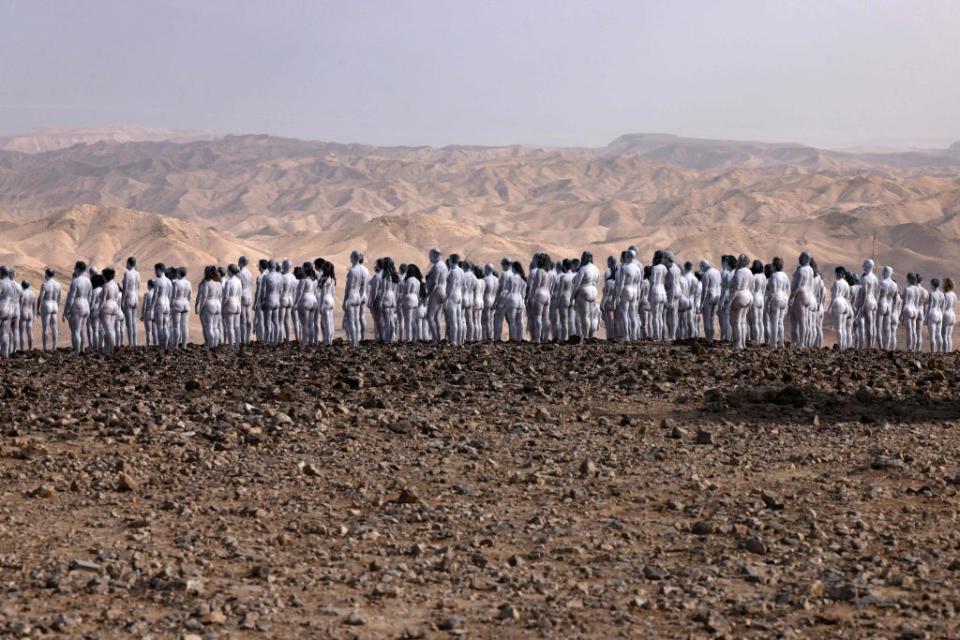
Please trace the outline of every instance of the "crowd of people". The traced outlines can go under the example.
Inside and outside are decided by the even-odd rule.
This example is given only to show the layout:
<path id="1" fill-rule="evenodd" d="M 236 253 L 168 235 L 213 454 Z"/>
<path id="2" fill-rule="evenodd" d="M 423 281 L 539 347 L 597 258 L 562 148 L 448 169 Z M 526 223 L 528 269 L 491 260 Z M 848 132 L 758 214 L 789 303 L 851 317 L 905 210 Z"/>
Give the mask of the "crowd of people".
<path id="1" fill-rule="evenodd" d="M 822 347 L 824 318 L 830 313 L 839 348 L 897 350 L 899 324 L 904 323 L 908 351 L 922 351 L 925 327 L 930 352 L 951 352 L 957 295 L 952 279 L 931 279 L 927 289 L 920 274 L 908 273 L 902 290 L 888 265 L 876 276 L 874 260 L 865 260 L 860 274 L 837 266 L 828 302 L 827 287 L 811 253 L 803 252 L 789 278 L 779 257 L 766 264 L 743 255 L 723 255 L 718 268 L 706 261 L 678 263 L 671 251 L 655 251 L 649 264 L 643 264 L 634 245 L 610 258 L 602 275 L 589 251 L 576 258 L 555 260 L 545 253 L 536 253 L 526 269 L 520 262 L 504 257 L 498 271 L 493 264 L 478 265 L 453 254 L 444 258 L 439 249 L 430 250 L 427 275 L 415 264 L 397 264 L 388 256 L 375 261 L 372 275 L 361 252 L 352 252 L 341 304 L 346 341 L 357 346 L 368 334 L 365 309 L 372 315 L 372 338 L 381 342 L 445 341 L 454 346 L 469 342 L 502 340 L 505 325 L 509 341 L 538 343 L 596 337 L 602 322 L 606 339 L 619 341 L 718 338 L 745 349 L 748 340 L 778 348 L 786 344 L 785 327 L 789 319 L 789 341 L 795 347 Z M 273 345 L 293 339 L 307 346 L 333 343 L 337 280 L 334 264 L 322 258 L 295 267 L 290 260 L 259 260 L 255 278 L 245 256 L 227 267 L 208 265 L 194 295 L 186 268 L 156 264 L 143 294 L 136 259 L 131 256 L 118 283 L 116 270 L 76 263 L 65 301 L 54 271 L 48 268 L 37 293 L 27 281 L 17 284 L 15 270 L 0 265 L 0 355 L 9 356 L 15 349 L 33 349 L 33 318 L 40 316 L 43 349 L 57 348 L 59 315 L 69 326 L 73 351 L 96 350 L 111 354 L 120 344 L 138 345 L 138 322 L 143 324 L 144 343 L 164 350 L 187 347 L 190 310 L 199 316 L 205 346 L 238 348 L 254 339 Z"/>

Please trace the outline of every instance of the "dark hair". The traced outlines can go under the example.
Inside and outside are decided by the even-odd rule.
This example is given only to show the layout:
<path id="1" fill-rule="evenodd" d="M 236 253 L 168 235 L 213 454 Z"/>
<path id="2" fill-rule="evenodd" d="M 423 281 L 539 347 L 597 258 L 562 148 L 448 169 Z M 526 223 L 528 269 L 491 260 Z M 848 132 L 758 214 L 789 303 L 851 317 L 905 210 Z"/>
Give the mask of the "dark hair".
<path id="1" fill-rule="evenodd" d="M 479 279 L 483 279 L 483 272 L 482 268 L 478 265 L 475 264 L 471 266 L 475 277 Z"/>
<path id="2" fill-rule="evenodd" d="M 772 259 L 772 265 L 774 272 L 780 272 L 783 270 L 784 262 L 782 258 L 777 256 Z"/>
<path id="3" fill-rule="evenodd" d="M 587 264 L 593 263 L 593 254 L 588 251 L 584 251 L 581 255 L 580 262 L 580 266 Z"/>
<path id="4" fill-rule="evenodd" d="M 514 261 L 511 266 L 512 270 L 521 277 L 522 280 L 526 282 L 527 278 L 526 274 L 523 268 L 521 263 L 518 261 Z"/>
<path id="5" fill-rule="evenodd" d="M 77 261 L 75 264 L 75 270 L 79 271 L 81 272 L 86 271 L 87 267 L 86 263 L 82 261 Z"/>
<path id="6" fill-rule="evenodd" d="M 242 267 L 246 266 L 249 262 L 249 260 L 247 256 L 242 255 L 238 259 L 239 266 Z M 238 267 L 238 271 L 239 273 L 239 269 Z"/>
<path id="7" fill-rule="evenodd" d="M 266 259 L 262 258 L 258 260 L 258 266 L 261 270 L 265 270 L 268 266 L 268 262 Z"/>
<path id="8" fill-rule="evenodd" d="M 652 260 L 651 265 L 653 266 L 661 264 L 663 260 L 663 250 L 655 250 Z"/>
<path id="9" fill-rule="evenodd" d="M 160 262 L 159 262 L 154 265 L 154 269 L 156 271 L 154 272 L 159 271 L 163 273 L 166 273 L 166 267 L 164 263 Z M 78 263 L 78 268 L 81 263 Z"/>
<path id="10" fill-rule="evenodd" d="M 918 273 L 915 273 L 916 282 L 917 286 L 921 284 L 923 280 L 922 276 Z"/>
<path id="11" fill-rule="evenodd" d="M 835 275 L 839 278 L 844 278 L 846 271 L 846 269 L 842 266 L 837 266 L 835 269 Z"/>
<path id="12" fill-rule="evenodd" d="M 819 276 L 820 274 L 817 263 L 816 262 L 812 257 L 809 264 L 810 268 L 811 267 L 814 272 L 815 276 Z"/>
<path id="13" fill-rule="evenodd" d="M 745 254 L 740 254 L 736 261 L 736 266 L 738 269 L 747 267 L 750 265 L 750 261 L 749 257 Z"/>
<path id="14" fill-rule="evenodd" d="M 316 279 L 316 272 L 312 263 L 306 261 L 301 267 L 297 267 L 300 271 L 300 275 L 299 277 L 303 278 Z M 295 276 L 296 274 L 296 268 L 295 270 Z"/>
<path id="15" fill-rule="evenodd" d="M 550 256 L 546 253 L 541 253 L 539 256 L 538 266 L 542 269 L 547 270 L 551 269 L 553 266 L 553 261 Z"/>
<path id="16" fill-rule="evenodd" d="M 652 268 L 653 267 L 649 265 L 645 265 L 643 268 L 643 279 L 645 280 L 649 280 L 651 274 Z"/>
<path id="17" fill-rule="evenodd" d="M 127 263 L 126 263 L 128 267 L 135 267 L 137 263 L 136 257 L 132 256 L 131 256 L 127 258 Z"/>
<path id="18" fill-rule="evenodd" d="M 335 268 L 333 262 L 324 261 L 322 268 L 320 280 L 320 284 L 321 288 L 325 286 L 326 282 L 329 280 L 336 282 L 335 272 Z"/>
<path id="19" fill-rule="evenodd" d="M 102 275 L 104 283 L 109 282 L 114 279 L 115 275 L 115 270 L 108 267 L 103 270 Z"/>
<path id="20" fill-rule="evenodd" d="M 917 283 L 917 279 L 916 274 L 912 272 L 908 272 L 907 275 L 907 280 L 910 285 L 916 285 Z"/>
<path id="21" fill-rule="evenodd" d="M 416 264 L 408 264 L 405 274 L 405 278 L 414 278 L 422 283 L 423 279 L 422 272 Z"/>
<path id="22" fill-rule="evenodd" d="M 394 283 L 398 283 L 400 279 L 399 274 L 392 258 L 385 258 L 383 264 L 383 270 L 386 276 L 390 281 Z"/>
<path id="23" fill-rule="evenodd" d="M 27 280 L 23 280 L 21 283 L 22 290 L 23 289 L 28 289 L 30 285 L 29 281 Z"/>
<path id="24" fill-rule="evenodd" d="M 453 265 L 458 265 L 460 261 L 460 257 L 458 254 L 454 253 L 448 256 L 448 262 L 449 262 Z"/>
<path id="25" fill-rule="evenodd" d="M 954 290 L 955 286 L 954 281 L 948 277 L 944 279 L 943 286 L 943 292 L 950 292 Z"/>
<path id="26" fill-rule="evenodd" d="M 206 267 L 204 275 L 206 280 L 211 280 L 216 282 L 220 282 L 221 280 L 219 272 L 217 266 L 211 265 Z"/>
<path id="27" fill-rule="evenodd" d="M 152 289 L 154 286 L 154 280 L 152 279 L 148 279 L 147 283 L 147 287 L 148 289 Z"/>
<path id="28" fill-rule="evenodd" d="M 222 279 L 226 274 L 226 269 L 222 266 L 218 266 L 217 269 L 218 274 Z"/>
<path id="29" fill-rule="evenodd" d="M 769 263 L 768 263 L 764 265 L 763 272 L 765 276 L 765 277 L 770 278 L 774 272 L 773 265 Z"/>
<path id="30" fill-rule="evenodd" d="M 187 271 L 186 267 L 180 266 L 182 267 L 177 268 L 178 277 L 182 278 L 186 277 L 187 273 Z"/>
<path id="31" fill-rule="evenodd" d="M 763 273 L 764 269 L 764 265 L 759 259 L 755 259 L 752 264 L 751 272 L 755 274 L 759 274 Z"/>
<path id="32" fill-rule="evenodd" d="M 93 289 L 102 288 L 105 283 L 104 276 L 100 274 L 96 274 L 91 277 L 91 283 Z"/>
<path id="33" fill-rule="evenodd" d="M 690 261 L 685 261 L 683 267 L 685 271 L 691 271 L 693 268 L 693 263 Z M 760 261 L 755 261 L 758 262 Z"/>
<path id="34" fill-rule="evenodd" d="M 165 274 L 167 278 L 173 280 L 177 278 L 179 274 L 178 275 L 178 270 L 174 267 L 168 267 Z"/>
<path id="35" fill-rule="evenodd" d="M 931 278 L 930 283 L 931 287 L 935 290 L 939 287 L 941 281 L 937 278 Z"/>
<path id="36" fill-rule="evenodd" d="M 703 273 L 699 271 L 695 271 L 694 274 L 694 275 L 698 281 L 702 281 L 703 275 Z"/>
<path id="37" fill-rule="evenodd" d="M 240 271 L 240 267 L 237 266 L 239 265 L 234 264 L 230 263 L 227 268 L 227 272 L 232 275 L 237 275 Z"/>
<path id="38" fill-rule="evenodd" d="M 55 273 L 53 268 L 49 267 L 48 266 L 45 270 L 45 277 L 50 278 L 54 277 Z"/>
<path id="39" fill-rule="evenodd" d="M 858 276 L 854 273 L 846 270 L 845 274 L 845 278 L 850 286 L 855 286 L 858 282 Z"/>
<path id="40" fill-rule="evenodd" d="M 305 275 L 303 269 L 303 267 L 298 265 L 293 268 L 293 274 L 296 279 L 300 280 L 304 279 Z"/>
<path id="41" fill-rule="evenodd" d="M 571 271 L 575 271 L 579 270 L 580 266 L 583 264 L 588 264 L 590 262 L 582 263 L 580 259 L 574 258 L 571 261 Z M 591 260 L 592 262 L 592 255 Z"/>

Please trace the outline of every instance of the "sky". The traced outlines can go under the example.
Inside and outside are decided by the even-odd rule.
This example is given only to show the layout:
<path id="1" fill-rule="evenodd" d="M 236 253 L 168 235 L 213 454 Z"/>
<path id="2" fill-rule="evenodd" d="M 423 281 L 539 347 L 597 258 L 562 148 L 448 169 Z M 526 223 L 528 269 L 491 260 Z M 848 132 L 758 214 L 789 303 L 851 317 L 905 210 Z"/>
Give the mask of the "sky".
<path id="1" fill-rule="evenodd" d="M 264 133 L 309 139 L 389 145 L 505 144 L 518 143 L 557 146 L 602 146 L 623 133 L 654 132 L 703 137 L 798 142 L 833 148 L 869 145 L 944 146 L 960 137 L 960 0 L 343 0 L 0 0 L 0 135 L 46 126 L 79 127 L 120 123 L 230 133 Z"/>

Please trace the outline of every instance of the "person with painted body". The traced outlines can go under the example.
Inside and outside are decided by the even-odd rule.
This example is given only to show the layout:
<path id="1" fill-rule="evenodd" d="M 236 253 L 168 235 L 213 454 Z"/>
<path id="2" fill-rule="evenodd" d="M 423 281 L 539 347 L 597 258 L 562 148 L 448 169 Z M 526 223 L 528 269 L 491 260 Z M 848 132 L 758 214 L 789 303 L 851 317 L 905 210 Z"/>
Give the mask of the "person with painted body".
<path id="1" fill-rule="evenodd" d="M 344 328 L 347 334 L 348 341 L 354 346 L 359 346 L 361 339 L 360 317 L 363 312 L 363 308 L 367 301 L 369 271 L 363 265 L 363 254 L 358 251 L 353 251 L 350 256 L 351 266 L 347 273 L 346 280 L 346 285 L 343 302 L 344 322 Z"/>
<path id="2" fill-rule="evenodd" d="M 769 330 L 767 334 L 769 348 L 782 348 L 785 344 L 785 319 L 789 308 L 792 285 L 790 280 L 783 271 L 784 264 L 782 258 L 774 257 L 771 264 L 771 274 L 767 281 L 766 293 L 764 302 L 768 317 Z"/>
<path id="3" fill-rule="evenodd" d="M 506 322 L 509 333 L 509 321 L 506 316 L 505 298 L 508 293 L 508 281 L 512 276 L 512 265 L 513 261 L 506 257 L 501 258 L 501 266 L 502 270 L 498 277 L 496 292 L 494 320 L 494 339 L 498 342 L 502 340 L 504 322 Z"/>
<path id="4" fill-rule="evenodd" d="M 14 325 L 17 321 L 14 309 L 19 305 L 18 287 L 10 276 L 10 269 L 5 266 L 0 266 L 0 356 L 8 357 L 13 353 L 15 334 L 13 330 Z"/>
<path id="5" fill-rule="evenodd" d="M 549 315 L 550 339 L 554 342 L 560 342 L 561 329 L 560 324 L 560 308 L 559 299 L 564 260 L 558 259 L 554 264 L 553 269 L 550 274 L 550 292 Z"/>
<path id="6" fill-rule="evenodd" d="M 496 307 L 499 284 L 499 277 L 495 272 L 493 264 L 485 264 L 483 271 L 483 280 L 485 284 L 483 296 L 482 324 L 483 328 L 483 336 L 486 341 L 499 341 L 500 336 L 495 334 L 495 322 L 497 311 Z"/>
<path id="7" fill-rule="evenodd" d="M 531 340 L 535 345 L 548 341 L 549 309 L 550 299 L 549 282 L 549 272 L 554 267 L 549 255 L 542 253 L 537 255 L 537 262 L 535 268 L 531 271 L 528 282 L 527 305 Z"/>
<path id="8" fill-rule="evenodd" d="M 943 337 L 942 333 L 943 315 L 943 311 L 945 299 L 943 293 L 940 289 L 940 280 L 934 277 L 931 281 L 931 290 L 925 308 L 924 320 L 928 330 L 929 346 L 931 353 L 943 353 Z"/>
<path id="9" fill-rule="evenodd" d="M 701 305 L 701 313 L 703 318 L 704 336 L 708 341 L 713 341 L 715 337 L 716 325 L 720 306 L 722 287 L 722 280 L 720 271 L 715 268 L 706 260 L 701 260 L 700 267 L 702 274 L 702 285 L 703 293 Z"/>
<path id="10" fill-rule="evenodd" d="M 957 296 L 954 281 L 950 278 L 946 278 L 943 283 L 944 299 L 943 303 L 942 334 L 943 352 L 950 353 L 953 351 L 953 332 L 956 321 L 956 310 Z"/>
<path id="11" fill-rule="evenodd" d="M 187 269 L 184 267 L 174 268 L 174 276 L 172 280 L 171 323 L 174 347 L 185 349 L 189 342 L 189 316 L 192 293 L 192 285 L 187 278 Z"/>
<path id="12" fill-rule="evenodd" d="M 831 289 L 831 300 L 829 309 L 836 333 L 836 341 L 839 349 L 849 349 L 852 345 L 852 338 L 848 332 L 848 327 L 851 321 L 853 313 L 850 288 L 846 278 L 846 269 L 839 265 L 835 270 L 835 281 Z"/>
<path id="13" fill-rule="evenodd" d="M 56 350 L 59 336 L 59 329 L 56 317 L 60 309 L 62 289 L 60 284 L 55 279 L 55 271 L 49 267 L 45 270 L 44 281 L 41 285 L 37 301 L 37 313 L 41 319 L 42 342 L 43 350 L 47 352 L 49 343 L 49 349 Z"/>
<path id="14" fill-rule="evenodd" d="M 137 328 L 137 310 L 141 280 L 140 275 L 136 268 L 137 260 L 132 256 L 127 259 L 122 282 L 122 303 L 121 308 L 126 324 L 127 346 L 137 346 L 138 341 Z"/>
<path id="15" fill-rule="evenodd" d="M 663 262 L 663 251 L 657 250 L 654 254 L 651 267 L 649 300 L 651 317 L 650 338 L 659 341 L 664 340 L 666 335 L 665 318 L 665 312 L 667 297 L 665 282 L 668 271 L 667 267 Z"/>
<path id="16" fill-rule="evenodd" d="M 165 351 L 172 346 L 171 335 L 171 304 L 173 293 L 173 287 L 172 282 L 168 276 L 164 263 L 158 263 L 155 267 L 155 274 L 153 290 L 154 292 L 152 304 L 153 306 L 152 315 L 155 326 L 156 342 L 160 349 Z"/>
<path id="17" fill-rule="evenodd" d="M 91 298 L 91 308 L 88 322 L 90 337 L 90 348 L 94 351 L 101 351 L 103 347 L 103 340 L 104 336 L 100 313 L 103 297 L 103 286 L 105 283 L 103 276 L 98 272 L 94 272 L 91 276 L 92 293 Z"/>
<path id="18" fill-rule="evenodd" d="M 617 277 L 618 267 L 616 259 L 612 256 L 608 256 L 607 263 L 608 270 L 605 273 L 602 291 L 601 305 L 602 317 L 606 339 L 609 340 L 618 340 L 617 321 Z M 568 269 L 568 265 L 565 265 L 565 269 Z"/>
<path id="19" fill-rule="evenodd" d="M 473 310 L 472 308 L 474 331 L 474 335 L 473 340 L 478 342 L 484 340 L 484 335 L 483 316 L 486 303 L 485 297 L 487 286 L 483 271 L 477 264 L 473 264 L 472 267 L 475 282 L 474 283 Z"/>
<path id="20" fill-rule="evenodd" d="M 679 281 L 680 293 L 678 304 L 678 325 L 676 337 L 682 339 L 689 339 L 695 336 L 694 322 L 696 318 L 694 296 L 696 283 L 696 279 L 693 273 L 693 263 L 688 261 L 683 264 L 683 271 Z"/>
<path id="21" fill-rule="evenodd" d="M 683 276 L 679 266 L 675 263 L 673 253 L 666 249 L 663 253 L 663 263 L 668 268 L 663 280 L 667 297 L 664 310 L 665 316 L 665 338 L 669 341 L 675 341 L 679 318 L 679 302 L 681 294 L 680 281 Z"/>
<path id="22" fill-rule="evenodd" d="M 243 331 L 242 327 L 244 306 L 243 301 L 243 282 L 240 276 L 241 268 L 236 264 L 230 264 L 226 271 L 226 278 L 223 282 L 222 293 L 221 313 L 224 329 L 224 342 L 238 351 L 243 343 Z"/>
<path id="23" fill-rule="evenodd" d="M 393 342 L 395 338 L 397 301 L 400 278 L 393 261 L 391 258 L 383 258 L 381 265 L 381 269 L 374 306 L 377 310 L 376 320 L 381 324 L 378 331 L 380 342 Z M 371 296 L 373 291 L 371 287 Z"/>
<path id="24" fill-rule="evenodd" d="M 462 311 L 464 273 L 460 265 L 460 257 L 456 254 L 451 254 L 446 261 L 444 308 L 444 314 L 446 325 L 446 332 L 448 343 L 455 346 L 462 346 L 464 339 L 464 331 Z"/>
<path id="25" fill-rule="evenodd" d="M 508 325 L 510 342 L 522 342 L 524 333 L 523 314 L 525 305 L 524 300 L 527 284 L 527 277 L 520 261 L 514 261 L 510 270 L 510 276 L 506 282 L 506 291 L 504 299 L 505 315 Z"/>
<path id="26" fill-rule="evenodd" d="M 268 330 L 264 321 L 263 307 L 264 305 L 264 294 L 265 288 L 263 283 L 268 271 L 268 259 L 261 258 L 258 262 L 258 274 L 255 281 L 254 298 L 254 334 L 257 341 L 268 342 Z"/>
<path id="27" fill-rule="evenodd" d="M 221 333 L 223 302 L 223 286 L 216 266 L 211 265 L 204 268 L 204 276 L 199 285 L 194 308 L 195 313 L 200 317 L 205 346 L 209 348 L 216 348 L 221 343 Z"/>
<path id="28" fill-rule="evenodd" d="M 911 272 L 906 275 L 908 284 L 904 291 L 903 300 L 902 319 L 906 326 L 907 342 L 907 351 L 918 352 L 922 349 L 922 296 L 920 288 L 917 283 L 917 275 Z"/>
<path id="29" fill-rule="evenodd" d="M 422 272 L 416 264 L 407 264 L 405 280 L 401 283 L 400 298 L 400 312 L 404 317 L 403 328 L 401 340 L 408 343 L 421 340 L 420 324 L 417 315 L 422 297 L 425 293 Z"/>
<path id="30" fill-rule="evenodd" d="M 280 335 L 280 342 L 291 340 L 292 332 L 296 323 L 296 314 L 294 306 L 294 298 L 296 291 L 298 280 L 292 272 L 292 262 L 288 258 L 282 261 L 280 274 L 281 278 L 280 306 L 279 313 Z"/>
<path id="31" fill-rule="evenodd" d="M 11 266 L 8 271 L 10 280 L 14 285 L 13 289 L 15 300 L 13 311 L 14 315 L 12 327 L 12 350 L 17 351 L 21 342 L 21 304 L 23 291 L 21 286 L 16 281 L 16 270 Z"/>
<path id="32" fill-rule="evenodd" d="M 878 345 L 881 349 L 894 350 L 896 342 L 896 324 L 895 319 L 899 289 L 893 278 L 893 268 L 889 266 L 884 266 L 881 271 L 881 277 L 878 284 L 878 296 L 876 313 L 878 334 L 879 334 Z"/>
<path id="33" fill-rule="evenodd" d="M 718 316 L 720 328 L 720 337 L 721 341 L 732 341 L 732 328 L 730 318 L 730 303 L 732 295 L 732 281 L 736 266 L 736 256 L 728 255 L 721 256 L 721 285 L 720 300 L 718 306 Z"/>
<path id="34" fill-rule="evenodd" d="M 791 283 L 789 305 L 791 320 L 791 339 L 794 347 L 803 347 L 808 345 L 809 336 L 814 332 L 811 323 L 811 313 L 816 305 L 813 290 L 815 274 L 810 264 L 813 256 L 805 250 L 801 254 Z"/>
<path id="35" fill-rule="evenodd" d="M 64 306 L 62 321 L 66 322 L 69 320 L 72 347 L 74 354 L 81 354 L 84 348 L 84 340 L 87 336 L 87 326 L 91 310 L 90 306 L 93 288 L 90 279 L 86 274 L 86 264 L 79 260 L 75 266 L 74 273 Z"/>
<path id="36" fill-rule="evenodd" d="M 21 351 L 28 350 L 33 350 L 33 322 L 37 306 L 37 297 L 35 292 L 31 289 L 28 281 L 24 280 L 21 284 L 20 309 L 19 329 L 20 339 L 19 347 Z"/>
<path id="37" fill-rule="evenodd" d="M 317 342 L 319 324 L 317 320 L 317 316 L 320 302 L 317 293 L 317 282 L 316 273 L 313 263 L 306 261 L 301 268 L 302 277 L 298 279 L 294 299 L 293 307 L 296 311 L 298 317 L 299 337 L 301 344 L 313 347 Z"/>
<path id="38" fill-rule="evenodd" d="M 873 272 L 874 266 L 874 260 L 866 259 L 863 264 L 864 271 L 860 279 L 860 288 L 858 297 L 855 303 L 856 322 L 862 325 L 864 348 L 878 348 L 877 321 L 877 314 L 879 287 L 879 281 Z"/>
<path id="39" fill-rule="evenodd" d="M 581 254 L 580 263 L 572 284 L 577 323 L 577 335 L 584 339 L 592 339 L 599 327 L 599 305 L 597 301 L 597 287 L 599 283 L 600 274 L 597 268 L 593 263 L 593 257 L 592 253 L 585 251 Z"/>
<path id="40" fill-rule="evenodd" d="M 616 274 L 616 328 L 618 340 L 627 342 L 637 340 L 639 336 L 638 321 L 638 313 L 639 291 L 643 276 L 642 270 L 636 263 L 633 253 L 628 250 L 621 253 L 621 264 Z"/>
<path id="41" fill-rule="evenodd" d="M 764 264 L 759 260 L 754 260 L 751 269 L 752 276 L 751 291 L 754 300 L 748 314 L 748 321 L 750 329 L 750 340 L 761 344 L 766 341 L 765 321 L 765 302 L 767 279 L 764 273 Z"/>
<path id="42" fill-rule="evenodd" d="M 154 283 L 153 279 L 148 279 L 147 284 L 147 290 L 144 294 L 141 307 L 140 319 L 144 326 L 145 342 L 146 346 L 157 346 L 156 333 L 156 326 L 153 320 L 153 308 L 152 303 L 154 296 L 154 290 L 153 292 Z"/>
<path id="43" fill-rule="evenodd" d="M 115 279 L 115 270 L 111 268 L 105 268 L 102 273 L 103 283 L 100 294 L 99 317 L 102 336 L 102 349 L 105 354 L 112 354 L 119 343 L 119 337 L 117 333 L 118 324 L 122 325 L 123 318 L 122 305 L 123 301 L 120 288 Z"/>
<path id="44" fill-rule="evenodd" d="M 428 255 L 432 265 L 427 275 L 427 319 L 430 329 L 430 336 L 433 344 L 439 344 L 441 340 L 440 323 L 440 317 L 445 311 L 445 304 L 447 296 L 447 288 L 448 268 L 446 263 L 442 258 L 442 254 L 438 248 L 432 248 Z M 446 329 L 448 338 L 452 329 L 448 324 Z"/>
<path id="45" fill-rule="evenodd" d="M 811 313 L 811 322 L 812 332 L 809 337 L 809 347 L 820 348 L 823 342 L 823 321 L 825 313 L 826 288 L 816 262 L 813 258 L 811 261 L 811 267 L 814 271 L 814 281 L 813 286 L 815 306 Z"/>
<path id="46" fill-rule="evenodd" d="M 745 349 L 749 332 L 748 314 L 753 304 L 753 275 L 751 271 L 749 258 L 742 253 L 737 259 L 736 266 L 732 279 L 730 299 L 730 318 L 732 334 L 732 340 L 736 349 Z"/>
<path id="47" fill-rule="evenodd" d="M 383 269 L 383 258 L 378 258 L 374 263 L 374 273 L 369 277 L 367 306 L 373 319 L 374 337 L 374 341 L 382 341 L 382 336 L 380 332 L 381 324 L 379 313 L 376 302 L 379 298 L 379 291 Z"/>
<path id="48" fill-rule="evenodd" d="M 462 289 L 462 313 L 464 329 L 464 342 L 472 342 L 476 340 L 476 327 L 474 323 L 475 317 L 473 313 L 474 299 L 475 295 L 477 278 L 473 271 L 473 266 L 468 261 L 464 261 L 461 265 L 464 275 Z"/>
<path id="49" fill-rule="evenodd" d="M 254 278 L 248 268 L 249 259 L 245 256 L 240 256 L 237 265 L 239 270 L 235 277 L 239 280 L 241 287 L 240 333 L 239 338 L 241 344 L 250 344 L 253 327 L 254 314 L 253 310 L 254 306 L 254 293 L 253 288 Z"/>

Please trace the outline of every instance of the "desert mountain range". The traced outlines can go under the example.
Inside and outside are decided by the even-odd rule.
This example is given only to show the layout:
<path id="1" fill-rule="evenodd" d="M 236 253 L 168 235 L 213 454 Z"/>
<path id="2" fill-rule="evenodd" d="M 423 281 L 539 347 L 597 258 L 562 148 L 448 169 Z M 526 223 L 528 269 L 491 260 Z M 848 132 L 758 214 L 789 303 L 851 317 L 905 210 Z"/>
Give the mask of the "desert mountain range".
<path id="1" fill-rule="evenodd" d="M 928 277 L 960 274 L 960 143 L 943 150 L 895 153 L 843 153 L 800 145 L 694 139 L 658 134 L 624 135 L 603 148 L 549 148 L 530 146 L 377 147 L 296 140 L 263 135 L 215 136 L 203 133 L 105 129 L 21 136 L 0 139 L 0 261 L 35 277 L 48 263 L 65 275 L 74 260 L 81 257 L 99 266 L 121 265 L 127 255 L 137 255 L 144 269 L 157 260 L 189 266 L 195 280 L 203 264 L 234 262 L 239 255 L 289 257 L 297 262 L 323 255 L 345 267 L 350 250 L 361 249 L 371 258 L 384 255 L 425 265 L 427 250 L 434 245 L 485 263 L 509 254 L 526 262 L 536 249 L 564 258 L 590 249 L 600 263 L 629 244 L 637 244 L 646 263 L 656 248 L 671 247 L 681 259 L 717 261 L 721 253 L 742 252 L 767 260 L 781 254 L 791 266 L 802 249 L 810 248 L 824 270 L 841 263 L 853 269 L 868 255 L 903 272 L 916 269 Z"/>

